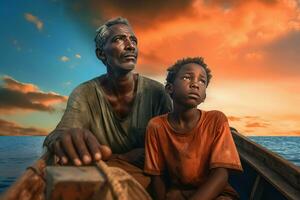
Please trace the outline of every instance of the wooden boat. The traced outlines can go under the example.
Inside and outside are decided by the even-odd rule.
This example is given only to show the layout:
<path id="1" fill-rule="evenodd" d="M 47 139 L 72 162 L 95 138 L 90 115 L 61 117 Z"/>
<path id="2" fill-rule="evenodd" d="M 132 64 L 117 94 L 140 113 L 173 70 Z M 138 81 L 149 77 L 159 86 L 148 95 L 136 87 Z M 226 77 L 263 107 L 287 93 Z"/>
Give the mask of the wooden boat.
<path id="1" fill-rule="evenodd" d="M 230 184 L 238 191 L 242 200 L 281 200 L 285 199 L 292 200 L 300 200 L 300 168 L 265 148 L 239 133 L 235 129 L 231 129 L 237 148 L 239 152 L 244 171 L 245 173 L 231 174 L 229 180 Z M 47 164 L 47 155 L 44 155 L 41 159 L 36 162 L 31 169 L 26 171 L 7 191 L 2 197 L 3 200 L 11 200 L 20 199 L 24 200 L 60 199 L 89 199 L 102 187 L 107 183 L 107 177 L 94 167 L 75 167 L 67 166 L 63 167 L 51 166 L 46 167 L 46 173 L 37 170 L 44 168 Z M 115 199 L 123 199 L 121 198 L 112 198 Z"/>
<path id="2" fill-rule="evenodd" d="M 276 154 L 256 143 L 239 133 L 235 129 L 231 129 L 232 134 L 239 153 L 244 171 L 242 174 L 232 174 L 229 179 L 230 184 L 237 190 L 241 197 L 241 199 L 260 200 L 284 200 L 282 199 L 296 200 L 300 200 L 300 168 Z"/>

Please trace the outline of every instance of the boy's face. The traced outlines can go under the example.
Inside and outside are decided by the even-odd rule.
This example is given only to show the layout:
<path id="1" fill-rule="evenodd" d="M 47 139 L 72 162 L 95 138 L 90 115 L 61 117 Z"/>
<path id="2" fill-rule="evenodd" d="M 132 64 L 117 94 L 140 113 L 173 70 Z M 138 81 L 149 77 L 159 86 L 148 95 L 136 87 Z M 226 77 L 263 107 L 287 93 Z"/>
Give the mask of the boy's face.
<path id="1" fill-rule="evenodd" d="M 203 67 L 198 64 L 192 63 L 188 63 L 190 64 L 183 65 L 177 75 L 173 83 L 168 91 L 171 95 L 174 102 L 181 106 L 183 106 L 189 108 L 197 107 L 201 102 L 203 102 L 206 96 L 207 76 L 206 72 Z"/>

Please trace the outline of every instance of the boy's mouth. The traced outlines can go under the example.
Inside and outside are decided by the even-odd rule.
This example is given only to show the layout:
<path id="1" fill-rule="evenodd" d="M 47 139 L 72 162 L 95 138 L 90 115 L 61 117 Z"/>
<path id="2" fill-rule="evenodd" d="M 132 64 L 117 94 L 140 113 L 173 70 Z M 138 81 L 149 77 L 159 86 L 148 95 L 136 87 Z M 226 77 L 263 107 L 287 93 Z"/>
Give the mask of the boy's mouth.
<path id="1" fill-rule="evenodd" d="M 200 95 L 198 93 L 190 92 L 192 93 L 188 93 L 188 97 L 192 98 L 196 98 L 196 99 L 200 98 Z"/>

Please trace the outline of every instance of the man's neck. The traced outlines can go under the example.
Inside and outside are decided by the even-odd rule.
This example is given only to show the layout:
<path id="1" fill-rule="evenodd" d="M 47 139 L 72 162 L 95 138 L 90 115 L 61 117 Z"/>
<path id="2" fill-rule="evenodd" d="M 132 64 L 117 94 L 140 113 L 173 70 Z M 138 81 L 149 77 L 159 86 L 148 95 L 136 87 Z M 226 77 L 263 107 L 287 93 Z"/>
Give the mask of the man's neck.
<path id="1" fill-rule="evenodd" d="M 120 96 L 125 95 L 129 93 L 134 92 L 135 86 L 135 78 L 133 73 L 131 72 L 124 74 L 118 74 L 118 75 L 111 73 L 107 73 L 106 77 L 108 82 L 109 82 L 109 87 L 111 87 L 110 90 L 117 94 L 116 95 Z"/>

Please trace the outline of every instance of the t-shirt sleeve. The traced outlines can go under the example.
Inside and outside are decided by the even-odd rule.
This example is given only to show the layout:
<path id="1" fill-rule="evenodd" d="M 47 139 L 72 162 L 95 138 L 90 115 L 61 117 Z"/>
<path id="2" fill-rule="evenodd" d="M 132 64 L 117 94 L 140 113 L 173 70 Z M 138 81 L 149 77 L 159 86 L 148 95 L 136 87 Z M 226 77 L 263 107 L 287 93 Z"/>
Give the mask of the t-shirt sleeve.
<path id="1" fill-rule="evenodd" d="M 170 112 L 172 109 L 172 102 L 170 97 L 164 90 L 161 95 L 161 97 L 159 107 L 159 115 L 160 115 Z"/>
<path id="2" fill-rule="evenodd" d="M 150 121 L 147 127 L 146 133 L 145 144 L 145 157 L 144 172 L 151 175 L 162 175 L 164 171 L 165 165 L 161 148 L 159 143 L 158 136 L 158 131 L 154 126 L 152 121 Z"/>
<path id="3" fill-rule="evenodd" d="M 53 141 L 55 141 L 59 134 L 66 129 L 73 128 L 88 128 L 89 113 L 88 115 L 89 110 L 87 101 L 85 97 L 85 92 L 87 92 L 85 89 L 84 85 L 80 85 L 72 92 L 68 99 L 67 106 L 65 111 L 58 125 L 57 126 L 46 138 L 43 145 L 45 146 L 49 146 L 51 145 Z"/>
<path id="4" fill-rule="evenodd" d="M 225 115 L 219 124 L 218 128 L 216 130 L 217 132 L 215 136 L 214 140 L 212 144 L 212 151 L 209 166 L 210 169 L 220 167 L 241 171 L 243 170 L 242 167 L 236 147 L 233 139 L 231 133 L 229 126 L 228 121 Z"/>

